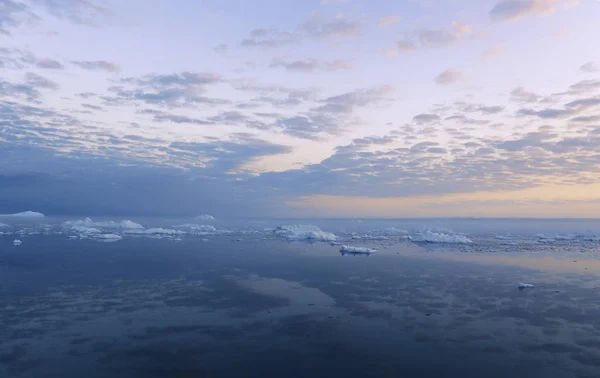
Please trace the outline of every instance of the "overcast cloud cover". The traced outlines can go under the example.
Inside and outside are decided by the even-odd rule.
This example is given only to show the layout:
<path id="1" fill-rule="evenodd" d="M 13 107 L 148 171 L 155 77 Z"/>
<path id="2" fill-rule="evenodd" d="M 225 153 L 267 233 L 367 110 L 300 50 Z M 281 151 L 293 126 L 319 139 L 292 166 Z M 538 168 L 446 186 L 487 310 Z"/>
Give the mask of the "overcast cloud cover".
<path id="1" fill-rule="evenodd" d="M 600 215 L 600 50 L 595 47 L 600 30 L 600 1 L 577 0 L 344 1 L 216 0 L 198 1 L 0 0 L 0 214 L 34 209 L 51 215 L 191 215 L 209 212 L 221 217 L 246 216 L 587 216 Z"/>

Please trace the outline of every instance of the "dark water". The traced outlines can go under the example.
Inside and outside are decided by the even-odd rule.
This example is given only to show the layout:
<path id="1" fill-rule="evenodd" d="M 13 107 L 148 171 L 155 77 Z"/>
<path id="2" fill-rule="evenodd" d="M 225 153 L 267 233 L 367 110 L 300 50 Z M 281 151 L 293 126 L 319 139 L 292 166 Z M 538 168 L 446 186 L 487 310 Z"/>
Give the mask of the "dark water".
<path id="1" fill-rule="evenodd" d="M 29 237 L 21 247 L 12 247 L 12 238 L 0 235 L 0 377 L 149 377 L 596 377 L 600 377 L 600 295 L 597 264 L 592 260 L 546 260 L 542 257 L 499 256 L 489 260 L 473 254 L 446 255 L 400 244 L 371 256 L 343 256 L 329 244 L 294 244 L 247 235 L 239 240 L 223 235 L 206 242 L 191 237 L 179 243 L 170 240 L 126 238 L 116 243 L 100 243 L 89 240 L 66 241 L 62 236 Z M 523 281 L 537 284 L 533 290 L 518 291 L 516 284 Z"/>

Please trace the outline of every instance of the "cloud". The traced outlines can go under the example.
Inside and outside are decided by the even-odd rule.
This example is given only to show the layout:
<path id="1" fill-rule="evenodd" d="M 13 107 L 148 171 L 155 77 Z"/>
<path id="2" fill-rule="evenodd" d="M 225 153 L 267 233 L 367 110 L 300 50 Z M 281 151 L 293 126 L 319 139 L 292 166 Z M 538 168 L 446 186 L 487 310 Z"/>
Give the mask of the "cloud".
<path id="1" fill-rule="evenodd" d="M 580 73 L 581 72 L 586 73 L 595 73 L 600 72 L 600 64 L 596 62 L 589 62 L 584 64 L 579 68 Z"/>
<path id="2" fill-rule="evenodd" d="M 311 59 L 291 61 L 287 61 L 280 59 L 274 59 L 270 65 L 270 67 L 281 67 L 289 71 L 294 71 L 306 73 L 313 73 L 316 71 L 330 71 L 347 70 L 351 68 L 352 64 L 341 60 L 337 60 L 326 63 L 322 63 L 315 59 Z"/>
<path id="3" fill-rule="evenodd" d="M 96 61 L 73 61 L 72 63 L 77 66 L 81 68 L 86 70 L 97 71 L 103 71 L 115 73 L 119 72 L 120 70 L 119 66 L 113 63 L 107 61 L 100 60 Z"/>
<path id="4" fill-rule="evenodd" d="M 522 87 L 515 87 L 510 93 L 511 99 L 516 102 L 530 103 L 534 103 L 539 101 L 543 97 L 540 95 L 526 90 Z"/>
<path id="5" fill-rule="evenodd" d="M 437 29 L 433 30 L 431 29 L 421 30 L 417 32 L 417 37 L 422 47 L 429 48 L 436 48 L 445 47 L 463 39 L 464 37 L 472 32 L 472 28 L 470 25 L 454 22 L 451 30 Z"/>
<path id="6" fill-rule="evenodd" d="M 101 97 L 109 105 L 124 105 L 133 102 L 140 102 L 170 107 L 208 105 L 206 106 L 228 105 L 232 101 L 203 96 L 208 86 L 222 82 L 221 76 L 211 73 L 182 72 L 170 74 L 152 74 L 136 77 L 122 78 L 119 84 L 108 89 L 114 95 Z"/>
<path id="7" fill-rule="evenodd" d="M 2 0 L 0 3 L 0 34 L 11 35 L 11 29 L 18 28 L 21 24 L 34 23 L 38 22 L 42 19 L 39 14 L 32 11 L 32 6 L 39 10 L 43 10 L 47 14 L 52 16 L 61 20 L 67 20 L 76 24 L 96 27 L 109 20 L 114 17 L 112 11 L 105 7 L 95 4 L 91 1 L 85 0 L 32 0 L 26 1 Z"/>
<path id="8" fill-rule="evenodd" d="M 26 74 L 26 80 L 27 84 L 33 87 L 39 88 L 50 89 L 55 90 L 59 88 L 58 84 L 48 79 L 34 73 L 30 72 Z"/>
<path id="9" fill-rule="evenodd" d="M 328 21 L 318 17 L 314 17 L 300 26 L 299 29 L 311 37 L 319 38 L 338 37 L 356 37 L 360 35 L 361 31 L 361 26 L 359 22 L 341 17 L 336 18 L 332 21 Z"/>
<path id="10" fill-rule="evenodd" d="M 396 43 L 399 50 L 405 52 L 411 52 L 416 50 L 417 48 L 415 44 L 411 42 L 407 41 L 399 41 Z"/>
<path id="11" fill-rule="evenodd" d="M 36 88 L 30 84 L 17 84 L 6 81 L 0 79 L 0 98 L 4 97 L 7 98 L 24 99 L 30 102 L 37 102 L 42 96 L 40 92 Z"/>
<path id="12" fill-rule="evenodd" d="M 307 73 L 311 73 L 315 71 L 320 67 L 320 63 L 315 59 L 297 60 L 298 61 L 287 62 L 277 59 L 270 64 L 270 67 L 282 67 L 289 71 L 297 71 Z"/>
<path id="13" fill-rule="evenodd" d="M 562 0 L 506 0 L 499 3 L 492 8 L 489 13 L 492 20 L 499 22 L 511 22 L 518 21 L 526 17 L 533 16 L 544 16 L 554 13 L 561 1 Z"/>
<path id="14" fill-rule="evenodd" d="M 224 44 L 220 44 L 216 46 L 213 49 L 217 54 L 224 55 L 229 51 L 229 49 L 228 45 Z"/>
<path id="15" fill-rule="evenodd" d="M 450 85 L 462 82 L 466 79 L 464 74 L 452 68 L 449 68 L 444 71 L 436 76 L 435 80 L 436 84 L 441 85 Z"/>
<path id="16" fill-rule="evenodd" d="M 504 51 L 502 48 L 498 47 L 492 47 L 484 51 L 483 55 L 483 59 L 488 61 L 494 59 L 501 57 L 504 55 Z"/>
<path id="17" fill-rule="evenodd" d="M 299 41 L 299 36 L 294 33 L 265 28 L 251 30 L 250 36 L 242 41 L 241 44 L 244 47 L 277 47 L 294 43 Z"/>
<path id="18" fill-rule="evenodd" d="M 328 20 L 318 15 L 314 15 L 307 21 L 297 26 L 296 30 L 290 31 L 285 31 L 269 28 L 258 28 L 251 31 L 249 37 L 242 40 L 241 47 L 253 47 L 274 48 L 297 43 L 307 38 L 313 38 L 321 39 L 325 38 L 342 37 L 348 38 L 360 36 L 361 30 L 361 26 L 360 22 L 342 17 L 338 17 L 333 20 Z"/>
<path id="19" fill-rule="evenodd" d="M 49 59 L 41 59 L 36 62 L 36 67 L 43 69 L 64 69 L 64 68 L 63 64 L 55 60 Z"/>
<path id="20" fill-rule="evenodd" d="M 430 114 L 422 113 L 424 114 L 420 114 L 413 117 L 413 121 L 419 125 L 423 125 L 430 124 L 435 122 L 439 122 L 441 119 L 438 115 L 434 114 Z"/>
<path id="21" fill-rule="evenodd" d="M 401 20 L 401 17 L 399 16 L 391 15 L 393 16 L 388 16 L 380 18 L 379 25 L 382 27 L 387 27 L 393 25 L 397 23 Z"/>
<path id="22" fill-rule="evenodd" d="M 16 28 L 25 22 L 30 22 L 39 20 L 39 17 L 29 10 L 28 6 L 22 2 L 10 0 L 2 0 L 0 3 L 0 35 L 11 35 L 11 29 Z"/>
<path id="23" fill-rule="evenodd" d="M 523 108 L 525 109 L 519 109 L 518 112 L 519 115 L 528 116 L 536 116 L 540 118 L 547 119 L 557 119 L 564 118 L 572 114 L 572 111 L 561 109 L 551 109 L 553 108 L 538 110 L 529 109 Z"/>
<path id="24" fill-rule="evenodd" d="M 93 0 L 33 0 L 34 3 L 44 7 L 45 11 L 59 19 L 68 20 L 76 24 L 91 26 L 97 26 L 113 17 L 113 12 L 109 9 L 100 5 L 94 4 Z"/>

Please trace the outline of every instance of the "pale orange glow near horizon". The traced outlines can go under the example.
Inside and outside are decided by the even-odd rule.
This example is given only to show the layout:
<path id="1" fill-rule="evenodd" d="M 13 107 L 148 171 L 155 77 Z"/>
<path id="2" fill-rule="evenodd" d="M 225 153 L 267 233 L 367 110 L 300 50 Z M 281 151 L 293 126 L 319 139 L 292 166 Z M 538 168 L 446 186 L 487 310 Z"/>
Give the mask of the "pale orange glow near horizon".
<path id="1" fill-rule="evenodd" d="M 301 197 L 288 203 L 299 215 L 315 216 L 352 217 L 496 217 L 567 218 L 600 218 L 600 183 L 591 185 L 549 185 L 515 191 L 479 192 L 438 196 L 422 196 L 391 198 L 378 198 L 342 196 L 311 196 Z"/>

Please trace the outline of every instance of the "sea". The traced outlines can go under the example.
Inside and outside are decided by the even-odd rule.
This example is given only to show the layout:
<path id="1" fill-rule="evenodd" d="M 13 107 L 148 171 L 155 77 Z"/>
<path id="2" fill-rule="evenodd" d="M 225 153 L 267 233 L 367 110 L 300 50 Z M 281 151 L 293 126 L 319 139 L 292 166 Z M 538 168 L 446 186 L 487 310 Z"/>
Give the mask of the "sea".
<path id="1" fill-rule="evenodd" d="M 263 378 L 368 377 L 600 378 L 600 220 L 574 219 L 244 219 L 112 217 L 96 218 L 0 216 L 0 377 L 47 378 L 259 377 Z"/>

